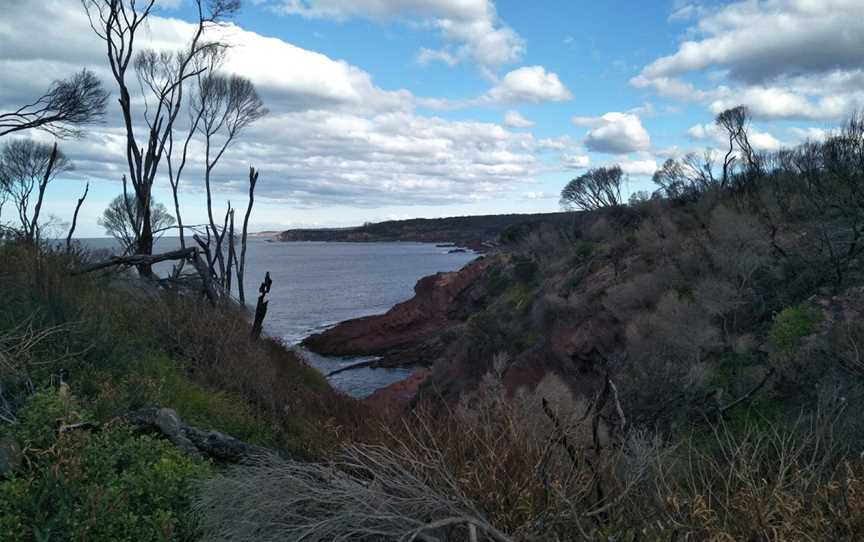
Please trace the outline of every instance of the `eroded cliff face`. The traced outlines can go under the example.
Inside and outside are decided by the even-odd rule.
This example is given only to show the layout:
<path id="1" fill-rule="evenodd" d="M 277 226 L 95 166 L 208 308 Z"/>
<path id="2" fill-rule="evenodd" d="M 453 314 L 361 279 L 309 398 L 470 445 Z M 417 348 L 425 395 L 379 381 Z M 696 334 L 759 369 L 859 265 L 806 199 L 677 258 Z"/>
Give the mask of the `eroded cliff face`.
<path id="1" fill-rule="evenodd" d="M 443 345 L 442 336 L 455 328 L 462 326 L 471 314 L 482 308 L 488 300 L 488 293 L 482 278 L 490 268 L 501 264 L 502 255 L 478 258 L 457 272 L 439 273 L 420 279 L 414 289 L 414 297 L 391 308 L 388 313 L 346 321 L 324 332 L 310 336 L 302 342 L 303 346 L 320 354 L 335 356 L 361 356 L 374 355 L 383 356 L 378 366 L 414 365 L 431 365 L 440 353 Z"/>
<path id="2" fill-rule="evenodd" d="M 473 388 L 490 368 L 494 357 L 504 355 L 509 360 L 504 382 L 510 390 L 533 386 L 551 371 L 569 378 L 576 388 L 593 389 L 597 382 L 597 362 L 621 345 L 621 328 L 614 316 L 593 301 L 616 279 L 612 264 L 602 258 L 593 263 L 576 262 L 580 268 L 584 265 L 584 280 L 579 281 L 579 296 L 572 291 L 572 274 L 570 252 L 563 253 L 548 249 L 564 242 L 558 229 L 549 225 L 531 227 L 518 235 L 540 235 L 540 240 L 512 243 L 508 250 L 481 257 L 457 272 L 442 273 L 422 278 L 415 287 L 415 296 L 384 314 L 347 321 L 305 340 L 302 346 L 324 355 L 347 356 L 382 356 L 375 366 L 416 366 L 430 369 L 419 372 L 408 381 L 380 390 L 369 401 L 381 406 L 389 401 L 406 406 L 419 389 L 434 390 L 435 394 L 455 398 L 464 390 Z M 530 247 L 545 247 L 536 253 Z"/>

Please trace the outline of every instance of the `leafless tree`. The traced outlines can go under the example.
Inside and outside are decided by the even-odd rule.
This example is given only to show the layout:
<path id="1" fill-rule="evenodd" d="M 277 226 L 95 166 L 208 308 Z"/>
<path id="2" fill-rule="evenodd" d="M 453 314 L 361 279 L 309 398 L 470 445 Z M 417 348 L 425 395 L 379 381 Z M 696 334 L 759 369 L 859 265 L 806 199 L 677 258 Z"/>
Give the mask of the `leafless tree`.
<path id="1" fill-rule="evenodd" d="M 830 262 L 836 285 L 841 285 L 848 269 L 864 251 L 864 168 L 864 114 L 853 115 L 840 132 L 821 143 L 810 143 L 799 147 L 793 160 L 801 183 L 800 187 L 809 215 L 817 218 L 812 221 L 810 239 L 818 241 L 816 248 Z"/>
<path id="2" fill-rule="evenodd" d="M 88 194 L 89 190 L 89 182 L 85 185 L 85 190 L 82 196 L 78 200 L 74 212 L 73 217 L 70 228 L 67 235 L 66 242 L 66 249 L 69 253 L 71 250 L 72 237 L 76 228 L 78 215 L 81 207 L 83 204 Z"/>
<path id="3" fill-rule="evenodd" d="M 28 139 L 14 139 L 4 145 L 0 153 L 0 190 L 6 193 L 15 206 L 20 224 L 20 233 L 28 242 L 35 242 L 39 237 L 40 227 L 39 220 L 45 193 L 48 185 L 61 173 L 72 169 L 72 164 L 58 148 L 56 142 L 52 145 L 41 143 Z"/>
<path id="4" fill-rule="evenodd" d="M 139 31 L 151 12 L 156 0 L 81 0 L 93 30 L 105 43 L 111 71 L 120 93 L 119 101 L 126 133 L 126 151 L 130 182 L 134 190 L 140 219 L 134 230 L 138 254 L 152 255 L 153 241 L 153 227 L 150 211 L 150 203 L 152 187 L 171 132 L 180 110 L 183 96 L 184 82 L 198 74 L 190 69 L 194 59 L 203 51 L 216 45 L 203 41 L 204 31 L 234 13 L 239 7 L 239 0 L 196 0 L 198 21 L 188 48 L 177 63 L 165 62 L 168 58 L 145 51 L 135 59 L 139 74 L 145 74 L 140 80 L 149 99 L 144 116 L 148 128 L 145 146 L 141 145 L 135 130 L 135 119 L 127 74 L 134 55 L 134 44 Z M 139 273 L 146 276 L 152 274 L 151 265 L 144 263 L 138 266 Z"/>
<path id="5" fill-rule="evenodd" d="M 594 210 L 606 207 L 617 207 L 623 204 L 623 199 L 621 193 L 621 186 L 623 178 L 623 171 L 618 165 L 610 167 L 603 167 L 592 169 L 569 182 L 562 191 L 560 203 L 567 209 Z"/>
<path id="6" fill-rule="evenodd" d="M 749 141 L 748 132 L 750 121 L 750 113 L 746 106 L 741 105 L 722 111 L 715 119 L 716 125 L 724 129 L 728 138 L 729 147 L 724 157 L 721 185 L 724 188 L 729 186 L 733 172 L 736 159 L 735 153 L 736 147 L 740 151 L 741 157 L 746 163 L 747 167 L 753 169 L 758 168 L 758 156 Z"/>
<path id="7" fill-rule="evenodd" d="M 190 142 L 196 133 L 203 114 L 203 109 L 189 106 L 189 121 L 185 136 L 182 140 L 182 145 L 177 144 L 177 152 L 175 152 L 175 138 L 174 129 L 168 133 L 168 143 L 165 155 L 177 222 L 181 248 L 186 248 L 185 229 L 180 211 L 179 194 L 179 188 L 184 170 L 186 166 Z M 224 59 L 226 47 L 218 44 L 216 46 L 204 48 L 201 53 L 194 59 L 193 74 L 206 70 L 215 71 Z M 179 54 L 174 57 L 179 60 L 183 57 Z"/>
<path id="8" fill-rule="evenodd" d="M 47 132 L 58 138 L 79 136 L 81 126 L 99 121 L 104 115 L 108 94 L 94 74 L 85 69 L 67 79 L 54 81 L 45 93 L 35 101 L 12 112 L 0 113 L 0 136 L 29 129 L 39 129 Z"/>
<path id="9" fill-rule="evenodd" d="M 237 274 L 239 301 L 245 306 L 245 293 L 244 284 L 248 226 L 249 220 L 254 202 L 254 192 L 258 180 L 259 172 L 250 166 L 249 175 L 249 192 L 247 208 L 244 218 L 241 236 L 241 252 L 239 260 L 237 263 Z"/>
<path id="10" fill-rule="evenodd" d="M 680 160 L 670 158 L 655 172 L 652 178 L 662 195 L 674 200 L 683 201 L 694 199 L 718 184 L 713 172 L 713 159 L 710 150 L 706 150 L 701 156 L 694 153 L 689 153 Z"/>
<path id="11" fill-rule="evenodd" d="M 140 222 L 137 215 L 139 207 L 134 200 L 134 195 L 121 194 L 114 198 L 105 210 L 98 222 L 105 229 L 105 233 L 112 236 L 120 242 L 125 253 L 133 252 L 137 246 L 135 225 Z M 153 229 L 154 239 L 158 239 L 162 234 L 174 224 L 175 220 L 168 212 L 163 204 L 150 199 L 150 213 Z"/>
<path id="12" fill-rule="evenodd" d="M 210 225 L 210 236 L 214 243 L 212 268 L 214 273 L 219 279 L 223 287 L 230 285 L 230 262 L 226 266 L 224 241 L 228 232 L 227 223 L 221 228 L 216 223 L 213 210 L 212 183 L 213 172 L 225 152 L 243 130 L 267 113 L 253 83 L 246 78 L 236 75 L 226 76 L 211 69 L 200 73 L 197 78 L 198 85 L 191 102 L 191 117 L 197 120 L 197 130 L 204 139 L 205 155 L 205 167 L 204 176 L 207 199 L 207 208 Z M 250 177 L 250 190 L 254 190 L 254 185 Z M 250 210 L 252 194 L 250 193 Z M 226 218 L 231 211 L 230 206 Z"/>

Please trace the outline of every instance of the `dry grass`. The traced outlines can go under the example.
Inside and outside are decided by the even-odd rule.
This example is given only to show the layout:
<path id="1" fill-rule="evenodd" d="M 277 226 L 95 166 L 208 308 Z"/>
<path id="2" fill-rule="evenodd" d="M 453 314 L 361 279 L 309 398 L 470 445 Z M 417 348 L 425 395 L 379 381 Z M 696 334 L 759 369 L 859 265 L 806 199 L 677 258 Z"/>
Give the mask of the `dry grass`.
<path id="1" fill-rule="evenodd" d="M 347 446 L 336 461 L 314 464 L 266 458 L 253 465 L 237 467 L 218 479 L 201 484 L 197 506 L 207 540 L 408 540 L 419 534 L 421 540 L 567 540 L 710 540 L 714 541 L 859 540 L 864 533 L 864 463 L 850 447 L 849 405 L 839 398 L 824 401 L 819 409 L 790 424 L 750 423 L 737 430 L 723 423 L 674 443 L 638 430 L 618 431 L 616 417 L 604 407 L 599 418 L 592 415 L 592 403 L 576 400 L 561 380 L 548 376 L 536 389 L 505 397 L 497 374 L 487 375 L 479 389 L 456 408 L 436 412 L 420 409 L 381 445 Z M 596 439 L 593 419 L 607 430 Z"/>

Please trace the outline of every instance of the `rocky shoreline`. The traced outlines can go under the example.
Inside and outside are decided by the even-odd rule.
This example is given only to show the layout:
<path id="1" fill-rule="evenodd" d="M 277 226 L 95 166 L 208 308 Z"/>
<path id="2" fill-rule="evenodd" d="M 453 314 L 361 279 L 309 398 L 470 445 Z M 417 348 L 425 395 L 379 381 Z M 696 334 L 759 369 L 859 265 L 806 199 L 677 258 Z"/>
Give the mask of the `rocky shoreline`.
<path id="1" fill-rule="evenodd" d="M 344 321 L 329 329 L 309 336 L 300 343 L 303 347 L 320 355 L 345 357 L 354 356 L 377 356 L 381 358 L 368 367 L 428 366 L 441 352 L 440 335 L 450 329 L 462 325 L 472 312 L 472 307 L 482 301 L 483 293 L 480 277 L 497 260 L 496 256 L 478 258 L 458 271 L 441 273 L 421 278 L 414 287 L 415 297 L 396 305 L 383 314 L 370 316 Z"/>

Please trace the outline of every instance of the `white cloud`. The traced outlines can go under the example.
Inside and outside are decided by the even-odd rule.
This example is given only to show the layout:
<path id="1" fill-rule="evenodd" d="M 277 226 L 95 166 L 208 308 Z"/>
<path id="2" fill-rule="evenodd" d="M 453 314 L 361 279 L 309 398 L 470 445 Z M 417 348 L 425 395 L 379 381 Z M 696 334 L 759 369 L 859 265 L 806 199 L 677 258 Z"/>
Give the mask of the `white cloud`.
<path id="1" fill-rule="evenodd" d="M 582 154 L 564 154 L 561 158 L 561 162 L 564 167 L 568 169 L 584 169 L 590 166 L 590 157 Z"/>
<path id="2" fill-rule="evenodd" d="M 557 74 L 553 72 L 547 72 L 543 66 L 526 66 L 510 71 L 500 80 L 495 83 L 487 92 L 478 97 L 470 99 L 416 98 L 417 105 L 438 111 L 452 110 L 470 107 L 508 104 L 553 102 L 569 101 L 573 98 L 572 94 L 560 80 Z M 512 127 L 521 127 L 513 123 Z"/>
<path id="3" fill-rule="evenodd" d="M 864 92 L 860 83 L 864 75 L 864 19 L 860 0 L 751 0 L 734 2 L 712 10 L 679 3 L 674 19 L 692 17 L 696 20 L 675 53 L 653 60 L 630 82 L 636 87 L 651 87 L 662 96 L 684 101 L 706 102 L 713 112 L 739 104 L 748 105 L 756 117 L 790 119 L 835 120 L 864 105 Z M 715 88 L 700 89 L 682 79 L 692 74 L 707 73 L 721 79 Z"/>
<path id="4" fill-rule="evenodd" d="M 650 146 L 650 136 L 643 126 L 640 119 L 637 115 L 617 112 L 609 112 L 600 117 L 573 117 L 572 122 L 577 126 L 590 128 L 585 139 L 585 146 L 592 151 L 611 154 L 625 154 L 630 152 L 647 150 Z"/>
<path id="5" fill-rule="evenodd" d="M 535 123 L 527 119 L 516 110 L 510 110 L 505 113 L 504 120 L 504 125 L 513 128 L 531 128 Z"/>
<path id="6" fill-rule="evenodd" d="M 715 124 L 698 124 L 690 127 L 687 131 L 688 138 L 692 141 L 706 141 L 719 146 L 724 146 L 728 145 L 728 138 L 723 129 Z M 776 151 L 787 145 L 768 132 L 761 131 L 751 126 L 748 129 L 748 139 L 754 149 L 761 151 Z"/>
<path id="7" fill-rule="evenodd" d="M 523 192 L 522 195 L 524 198 L 532 200 L 543 199 L 557 199 L 558 195 L 540 191 L 529 191 L 527 192 Z"/>
<path id="8" fill-rule="evenodd" d="M 271 113 L 246 131 L 224 157 L 214 179 L 218 201 L 242 189 L 250 163 L 262 170 L 257 192 L 263 199 L 303 207 L 343 204 L 362 206 L 459 203 L 491 198 L 533 177 L 540 169 L 535 154 L 545 147 L 529 133 L 517 133 L 495 123 L 451 120 L 421 115 L 414 110 L 415 98 L 406 90 L 386 90 L 375 85 L 370 74 L 353 65 L 227 24 L 216 32 L 232 44 L 224 69 L 241 73 L 254 81 Z M 25 5 L 15 3 L 5 9 L 0 28 L 0 71 L 5 75 L 0 90 L 0 110 L 7 110 L 39 95 L 54 77 L 69 75 L 85 66 L 95 69 L 112 92 L 115 86 L 107 72 L 103 48 L 91 31 L 77 0 L 53 0 Z M 64 150 L 77 165 L 76 176 L 118 182 L 125 168 L 124 141 L 115 99 L 111 99 L 105 125 L 90 128 L 84 140 L 63 142 Z M 172 49 L 182 46 L 192 31 L 191 24 L 153 15 L 136 44 Z M 182 198 L 189 208 L 201 208 L 201 143 L 193 141 Z M 40 40 L 32 40 L 32 28 L 40 28 Z M 167 185 L 165 178 L 157 178 L 157 185 Z"/>
<path id="9" fill-rule="evenodd" d="M 645 159 L 641 160 L 626 160 L 618 162 L 617 163 L 621 168 L 624 173 L 639 176 L 651 176 L 657 169 L 657 164 L 655 160 L 651 159 Z"/>
<path id="10" fill-rule="evenodd" d="M 554 138 L 544 138 L 537 141 L 537 148 L 540 150 L 563 150 L 572 144 L 571 140 L 569 136 L 561 136 Z"/>
<path id="11" fill-rule="evenodd" d="M 807 128 L 791 127 L 786 130 L 798 141 L 823 141 L 828 138 L 831 133 L 831 131 L 825 129 L 812 127 Z"/>
<path id="12" fill-rule="evenodd" d="M 274 5 L 274 9 L 281 13 L 306 17 L 342 20 L 354 17 L 360 17 L 376 20 L 401 19 L 410 21 L 419 20 L 438 30 L 446 43 L 445 48 L 438 50 L 423 48 L 418 55 L 418 62 L 442 61 L 451 65 L 468 59 L 490 73 L 494 68 L 520 60 L 525 53 L 525 42 L 514 30 L 501 21 L 492 0 L 281 0 Z"/>
<path id="13" fill-rule="evenodd" d="M 416 59 L 419 64 L 424 65 L 432 62 L 439 61 L 451 66 L 453 66 L 459 63 L 459 59 L 448 51 L 440 50 L 434 50 L 426 48 L 421 48 L 417 55 Z"/>
<path id="14" fill-rule="evenodd" d="M 856 0 L 765 0 L 758 2 L 736 2 L 701 18 L 695 31 L 701 39 L 685 41 L 674 54 L 654 61 L 642 71 L 646 77 L 668 77 L 713 67 L 721 67 L 729 70 L 731 78 L 749 83 L 762 83 L 778 76 L 806 73 L 824 73 L 840 67 L 860 67 L 862 63 L 860 51 L 864 46 L 864 20 L 861 16 L 861 3 Z"/>
<path id="15" fill-rule="evenodd" d="M 547 72 L 543 66 L 536 65 L 521 67 L 509 72 L 485 95 L 485 100 L 498 103 L 537 102 L 558 102 L 571 100 L 573 96 L 569 90 L 562 84 L 557 74 L 553 72 Z"/>

